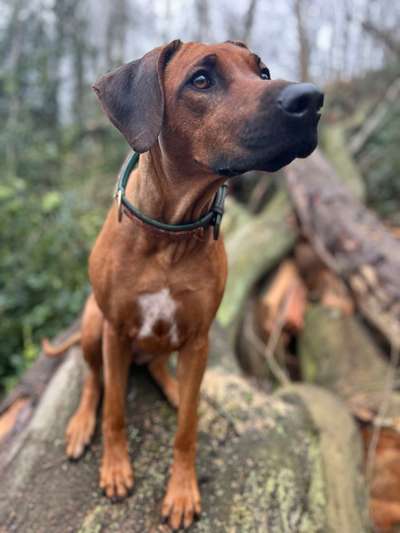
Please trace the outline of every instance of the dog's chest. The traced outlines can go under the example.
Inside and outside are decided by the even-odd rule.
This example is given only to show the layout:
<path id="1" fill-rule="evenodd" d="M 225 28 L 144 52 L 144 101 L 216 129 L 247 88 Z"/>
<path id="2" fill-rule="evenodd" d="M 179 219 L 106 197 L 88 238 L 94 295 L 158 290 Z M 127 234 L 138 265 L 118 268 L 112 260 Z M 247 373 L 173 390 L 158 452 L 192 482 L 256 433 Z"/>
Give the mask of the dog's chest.
<path id="1" fill-rule="evenodd" d="M 156 292 L 144 293 L 138 297 L 137 302 L 139 310 L 137 340 L 149 338 L 162 338 L 169 341 L 172 345 L 177 345 L 179 341 L 177 318 L 177 303 L 172 296 L 169 288 L 164 288 Z"/>

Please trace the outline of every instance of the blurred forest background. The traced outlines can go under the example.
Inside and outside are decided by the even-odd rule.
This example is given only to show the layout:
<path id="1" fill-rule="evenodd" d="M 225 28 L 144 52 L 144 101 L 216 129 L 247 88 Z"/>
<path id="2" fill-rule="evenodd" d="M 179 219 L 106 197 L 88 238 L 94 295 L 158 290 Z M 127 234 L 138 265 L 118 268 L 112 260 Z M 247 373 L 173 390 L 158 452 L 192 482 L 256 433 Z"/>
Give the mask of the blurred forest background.
<path id="1" fill-rule="evenodd" d="M 38 354 L 40 338 L 54 334 L 77 317 L 88 290 L 87 256 L 111 199 L 115 177 L 128 149 L 127 145 L 102 115 L 90 86 L 98 76 L 123 62 L 138 57 L 155 46 L 173 39 L 215 41 L 242 39 L 261 56 L 275 78 L 312 81 L 324 87 L 328 96 L 321 128 L 331 132 L 324 137 L 327 152 L 348 148 L 365 185 L 367 203 L 391 226 L 400 226 L 400 130 L 399 66 L 400 62 L 400 4 L 383 0 L 283 0 L 277 3 L 270 0 L 117 0 L 101 3 L 90 0 L 0 0 L 0 118 L 3 126 L 0 132 L 0 339 L 0 393 L 9 388 Z M 248 199 L 244 190 L 237 194 L 243 202 Z"/>

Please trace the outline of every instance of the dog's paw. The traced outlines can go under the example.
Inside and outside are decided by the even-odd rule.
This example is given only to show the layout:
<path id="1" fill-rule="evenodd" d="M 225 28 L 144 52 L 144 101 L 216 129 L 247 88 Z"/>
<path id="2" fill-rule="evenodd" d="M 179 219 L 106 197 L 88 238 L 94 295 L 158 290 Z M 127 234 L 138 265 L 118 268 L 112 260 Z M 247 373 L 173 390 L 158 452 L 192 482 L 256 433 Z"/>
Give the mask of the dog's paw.
<path id="1" fill-rule="evenodd" d="M 100 471 L 100 486 L 107 497 L 114 501 L 117 501 L 122 499 L 129 495 L 134 483 L 133 470 L 127 453 L 118 453 L 118 449 L 113 452 L 104 454 Z"/>
<path id="2" fill-rule="evenodd" d="M 93 435 L 95 427 L 96 419 L 95 413 L 89 412 L 78 412 L 70 419 L 66 432 L 66 453 L 69 459 L 75 460 L 79 458 L 83 455 L 85 448 L 89 445 Z"/>
<path id="3" fill-rule="evenodd" d="M 201 501 L 195 473 L 194 472 L 189 475 L 172 475 L 168 484 L 167 492 L 162 505 L 161 516 L 163 522 L 168 522 L 170 526 L 173 530 L 177 530 L 181 527 L 188 528 L 192 523 L 195 517 L 199 516 L 201 512 Z"/>

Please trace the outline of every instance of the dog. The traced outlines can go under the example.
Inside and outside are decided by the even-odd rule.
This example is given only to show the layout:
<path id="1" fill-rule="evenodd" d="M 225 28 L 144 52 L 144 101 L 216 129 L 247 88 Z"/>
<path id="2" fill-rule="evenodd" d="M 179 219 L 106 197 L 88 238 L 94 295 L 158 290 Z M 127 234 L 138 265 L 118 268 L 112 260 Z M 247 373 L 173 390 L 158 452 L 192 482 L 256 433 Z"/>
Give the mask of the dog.
<path id="1" fill-rule="evenodd" d="M 191 223 L 206 219 L 215 204 L 215 196 L 228 178 L 251 170 L 276 171 L 297 157 L 307 157 L 317 146 L 317 127 L 324 96 L 313 84 L 273 80 L 262 60 L 243 43 L 230 41 L 213 45 L 175 40 L 101 77 L 93 87 L 104 111 L 135 152 L 141 154 L 136 167 L 129 173 L 124 194 L 136 211 L 136 216 L 121 204 L 121 195 L 112 205 L 89 258 L 89 274 L 92 290 L 84 309 L 80 333 L 59 347 L 52 347 L 48 342 L 43 346 L 48 355 L 57 355 L 79 340 L 89 369 L 84 384 L 79 406 L 66 429 L 66 454 L 73 459 L 80 458 L 93 435 L 101 387 L 101 372 L 104 380 L 103 451 L 100 472 L 100 485 L 110 499 L 125 498 L 134 485 L 133 471 L 129 458 L 124 408 L 128 371 L 131 361 L 145 363 L 168 400 L 178 411 L 178 425 L 173 448 L 173 461 L 161 514 L 173 529 L 189 526 L 202 509 L 195 467 L 197 415 L 200 388 L 207 360 L 209 330 L 223 295 L 227 274 L 227 263 L 223 241 L 211 227 L 215 220 L 214 212 L 207 223 L 193 229 Z M 178 355 L 176 378 L 170 374 L 167 363 L 171 353 L 177 351 Z"/>

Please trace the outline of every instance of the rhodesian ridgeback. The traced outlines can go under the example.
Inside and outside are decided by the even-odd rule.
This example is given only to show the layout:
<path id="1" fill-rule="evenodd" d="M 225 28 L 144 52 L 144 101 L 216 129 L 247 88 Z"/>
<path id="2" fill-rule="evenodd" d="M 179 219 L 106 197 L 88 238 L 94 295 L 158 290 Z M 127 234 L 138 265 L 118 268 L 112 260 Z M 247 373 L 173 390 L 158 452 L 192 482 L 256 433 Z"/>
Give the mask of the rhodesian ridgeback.
<path id="1" fill-rule="evenodd" d="M 260 58 L 239 41 L 215 45 L 186 43 L 176 40 L 112 71 L 99 79 L 93 87 L 105 112 L 140 158 L 120 189 L 95 244 L 89 260 L 89 274 L 93 291 L 85 305 L 80 334 L 58 348 L 44 345 L 49 355 L 57 355 L 79 339 L 89 368 L 78 409 L 70 420 L 66 433 L 67 456 L 75 459 L 81 456 L 93 436 L 100 393 L 102 371 L 104 376 L 103 451 L 100 473 L 100 485 L 110 499 L 126 497 L 135 482 L 129 457 L 124 409 L 128 370 L 131 361 L 146 363 L 151 374 L 171 404 L 178 409 L 178 425 L 173 448 L 173 462 L 161 513 L 173 529 L 189 526 L 201 510 L 200 495 L 195 470 L 197 415 L 199 392 L 207 360 L 209 330 L 223 295 L 227 272 L 227 264 L 223 241 L 212 228 L 219 212 L 212 212 L 218 190 L 227 178 L 251 170 L 276 171 L 296 158 L 308 156 L 317 145 L 317 126 L 324 95 L 313 85 L 271 79 L 269 71 Z M 170 374 L 167 363 L 171 353 L 177 351 L 178 355 L 176 379 Z M 128 209 L 127 202 L 137 210 Z M 200 220 L 199 227 L 191 227 Z"/>

